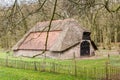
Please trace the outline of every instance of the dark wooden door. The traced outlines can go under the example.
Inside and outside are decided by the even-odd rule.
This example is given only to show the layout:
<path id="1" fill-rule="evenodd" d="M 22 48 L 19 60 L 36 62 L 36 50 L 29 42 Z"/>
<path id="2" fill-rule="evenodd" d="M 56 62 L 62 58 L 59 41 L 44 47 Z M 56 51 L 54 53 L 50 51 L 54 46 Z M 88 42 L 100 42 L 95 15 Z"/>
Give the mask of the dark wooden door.
<path id="1" fill-rule="evenodd" d="M 80 54 L 81 56 L 85 56 L 88 55 L 89 57 L 90 53 L 90 43 L 87 41 L 83 41 L 80 46 Z"/>

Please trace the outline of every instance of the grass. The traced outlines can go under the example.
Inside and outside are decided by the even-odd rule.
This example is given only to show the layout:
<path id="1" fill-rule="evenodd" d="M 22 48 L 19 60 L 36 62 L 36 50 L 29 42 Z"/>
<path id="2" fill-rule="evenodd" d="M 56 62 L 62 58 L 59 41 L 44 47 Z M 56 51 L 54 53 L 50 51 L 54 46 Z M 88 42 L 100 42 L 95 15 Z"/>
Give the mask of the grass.
<path id="1" fill-rule="evenodd" d="M 46 72 L 40 72 L 28 70 L 19 69 L 9 68 L 4 67 L 0 67 L 0 80 L 80 80 L 80 78 L 73 76 L 61 74 L 50 73 Z"/>
<path id="2" fill-rule="evenodd" d="M 8 58 L 12 60 L 17 60 L 28 61 L 28 62 L 32 61 L 41 62 L 42 61 L 53 62 L 61 64 L 63 64 L 67 65 L 68 63 L 68 65 L 72 63 L 73 65 L 74 63 L 74 61 L 72 60 L 63 60 L 51 59 L 37 58 L 32 58 L 18 57 L 13 57 L 13 53 L 11 51 L 9 54 L 4 52 L 0 52 L 0 58 L 6 59 L 7 58 Z M 78 66 L 94 67 L 103 67 L 104 66 L 106 61 L 108 60 L 107 56 L 105 57 L 104 55 L 103 57 L 96 59 L 80 59 L 76 60 Z M 120 56 L 116 55 L 113 56 L 113 54 L 110 58 L 110 61 L 112 65 L 115 65 L 120 66 L 120 64 L 117 62 L 120 62 Z"/>
<path id="3" fill-rule="evenodd" d="M 68 63 L 68 65 L 75 62 L 73 61 L 75 60 L 63 60 L 55 59 L 51 59 L 37 58 L 31 58 L 19 57 L 15 57 L 11 56 L 14 54 L 12 52 L 8 54 L 4 52 L 0 52 L 0 58 L 1 58 L 5 59 L 8 58 L 12 60 L 19 60 L 31 62 L 29 61 L 35 61 L 39 62 L 44 60 L 45 61 L 49 62 L 53 62 L 61 64 L 63 64 L 67 65 Z M 80 59 L 82 60 L 78 59 L 76 60 L 77 64 L 77 65 L 82 66 L 80 65 L 84 66 L 82 65 L 87 66 L 89 66 L 87 67 L 92 66 L 92 67 L 95 66 L 101 66 L 101 63 L 103 66 L 106 60 L 106 58 L 101 58 L 99 59 Z M 94 64 L 93 65 L 93 63 L 94 63 Z"/>
<path id="4" fill-rule="evenodd" d="M 101 77 L 99 76 L 105 75 L 105 66 L 106 68 L 105 64 L 107 60 L 108 62 L 108 58 L 106 57 L 101 57 L 103 58 L 89 59 L 77 59 L 76 62 L 77 66 L 81 68 L 82 69 L 77 70 L 77 72 L 83 72 L 81 77 L 79 77 L 79 79 L 78 78 L 78 77 L 71 76 L 69 75 L 57 74 L 44 72 L 40 72 L 27 70 L 21 70 L 17 69 L 5 68 L 6 69 L 9 69 L 5 71 L 8 71 L 10 73 L 12 73 L 12 71 L 17 70 L 14 72 L 19 72 L 16 74 L 10 74 L 10 77 L 7 72 L 4 71 L 6 73 L 4 74 L 5 73 L 1 73 L 0 72 L 0 77 L 1 79 L 1 74 L 4 76 L 5 74 L 7 75 L 9 76 L 7 77 L 13 78 L 11 77 L 16 76 L 15 79 L 10 79 L 13 80 L 80 80 L 80 79 L 82 80 L 86 80 L 86 78 L 87 76 L 87 80 L 90 79 L 88 80 L 90 80 L 91 76 L 97 75 L 95 76 L 97 77 Z M 10 60 L 17 60 L 29 62 L 35 62 L 33 61 L 39 62 L 43 62 L 43 61 L 47 62 L 60 64 L 65 65 L 74 65 L 75 63 L 75 61 L 73 60 L 62 60 L 52 59 L 36 58 L 31 58 L 17 57 L 17 58 L 12 56 L 12 53 L 8 54 L 1 52 L 0 57 L 1 58 L 5 59 L 8 58 Z M 120 57 L 118 56 L 111 56 L 109 61 L 111 62 L 109 63 L 116 66 L 120 65 Z M 0 71 L 3 68 L 3 71 L 4 69 L 3 67 L 0 67 L 1 68 Z M 86 76 L 86 73 L 87 71 L 87 74 L 91 74 Z M 54 77 L 54 79 L 51 78 L 50 76 Z M 36 76 L 39 74 L 41 76 Z M 9 80 L 7 79 L 2 79 L 5 80 Z M 28 78 L 30 77 L 32 76 L 32 78 Z M 20 65 L 21 64 L 17 65 L 20 66 Z M 34 66 L 34 64 L 31 65 Z M 64 70 L 63 74 L 65 72 Z M 74 72 L 74 67 L 73 70 Z M 93 73 L 98 73 L 96 74 Z M 14 64 L 13 62 L 12 64 Z M 95 71 L 97 72 L 94 72 Z M 20 78 L 21 77 L 23 78 Z"/>
<path id="5" fill-rule="evenodd" d="M 47 62 L 51 62 L 52 63 L 53 62 L 59 64 L 67 65 L 74 64 L 74 60 L 66 60 L 52 59 L 37 58 L 32 58 L 18 57 L 13 57 L 13 53 L 11 52 L 8 54 L 4 52 L 0 52 L 0 58 L 6 59 L 7 58 L 11 60 L 19 60 L 31 62 L 33 61 L 40 62 L 46 61 Z M 106 62 L 107 60 L 108 62 L 108 58 L 106 57 L 100 57 L 102 58 L 92 59 L 77 59 L 76 62 L 77 66 L 83 66 L 89 68 L 96 67 L 100 67 L 98 68 L 103 67 L 104 67 Z M 120 63 L 120 56 L 111 56 L 110 59 L 111 64 L 116 66 L 120 66 L 119 61 Z"/>
<path id="6" fill-rule="evenodd" d="M 120 67 L 120 56 L 111 56 L 110 59 L 110 63 L 115 66 Z"/>

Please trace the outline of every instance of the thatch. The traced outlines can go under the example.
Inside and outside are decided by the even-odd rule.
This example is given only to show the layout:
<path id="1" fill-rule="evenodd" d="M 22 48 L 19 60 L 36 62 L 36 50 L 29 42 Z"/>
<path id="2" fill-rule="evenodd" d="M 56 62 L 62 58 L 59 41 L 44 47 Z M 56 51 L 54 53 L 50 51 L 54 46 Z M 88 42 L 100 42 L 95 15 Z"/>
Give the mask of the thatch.
<path id="1" fill-rule="evenodd" d="M 78 43 L 80 42 L 82 38 L 83 32 L 87 32 L 89 31 L 80 26 L 76 20 L 72 19 L 66 19 L 64 20 L 56 20 L 52 21 L 50 32 L 53 31 L 61 31 L 58 37 L 56 37 L 56 39 L 53 44 L 54 45 L 50 46 L 49 50 L 52 51 L 63 51 L 69 48 L 77 43 Z M 13 50 L 18 50 L 23 48 L 20 48 L 22 44 L 23 46 L 24 42 L 26 39 L 30 34 L 30 33 L 35 32 L 40 32 L 40 33 L 48 31 L 48 27 L 50 22 L 48 21 L 44 22 L 40 22 L 35 25 L 30 31 L 29 30 L 27 34 L 26 32 L 26 34 L 13 48 Z M 36 45 L 31 45 L 31 46 L 35 46 Z M 23 49 L 27 49 L 27 45 L 26 48 Z M 49 36 L 48 41 L 50 38 Z M 30 47 L 30 45 L 28 46 Z"/>
<path id="2" fill-rule="evenodd" d="M 20 46 L 19 49 L 25 49 L 38 50 L 44 50 L 45 49 L 46 37 L 47 36 L 46 32 L 33 32 L 29 34 L 29 35 Z M 47 49 L 51 49 L 50 48 L 54 43 L 56 39 L 59 35 L 61 31 L 51 31 L 53 32 L 49 32 L 49 39 L 47 41 L 48 45 L 47 43 Z"/>

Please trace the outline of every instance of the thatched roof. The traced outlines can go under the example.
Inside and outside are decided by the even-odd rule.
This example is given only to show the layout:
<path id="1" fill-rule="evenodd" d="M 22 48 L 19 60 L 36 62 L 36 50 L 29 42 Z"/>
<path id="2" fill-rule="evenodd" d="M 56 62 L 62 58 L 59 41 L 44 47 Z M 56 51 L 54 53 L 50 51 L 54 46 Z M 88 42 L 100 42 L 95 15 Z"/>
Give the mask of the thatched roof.
<path id="1" fill-rule="evenodd" d="M 51 51 L 63 51 L 69 48 L 77 43 L 79 43 L 81 41 L 83 32 L 87 32 L 89 31 L 79 25 L 77 21 L 73 19 L 66 19 L 64 20 L 56 20 L 52 21 L 50 32 L 53 32 L 55 33 L 53 34 L 60 34 L 56 36 L 55 36 L 51 33 L 50 34 L 49 38 L 48 39 L 48 47 L 50 48 L 47 48 Z M 43 50 L 44 46 L 45 45 L 40 42 L 41 40 L 42 42 L 43 43 L 44 43 L 46 39 L 45 40 L 46 33 L 48 30 L 48 28 L 50 21 L 45 21 L 47 22 L 40 22 L 35 25 L 32 29 L 28 31 L 25 35 L 13 48 L 13 50 L 26 49 L 32 49 L 36 50 L 34 49 L 39 50 L 37 49 Z M 34 34 L 33 36 L 32 33 L 36 34 L 36 32 L 40 32 L 38 34 L 39 34 L 44 37 L 40 37 L 38 35 L 38 37 L 33 40 L 35 41 L 29 42 L 26 44 L 26 42 L 30 40 L 29 38 L 31 38 L 32 41 L 32 38 L 34 38 Z M 39 44 L 37 43 L 42 44 L 41 45 L 39 45 L 37 45 Z M 42 47 L 42 48 L 39 47 L 43 46 Z M 43 33 L 43 35 L 42 34 L 41 33 Z"/>

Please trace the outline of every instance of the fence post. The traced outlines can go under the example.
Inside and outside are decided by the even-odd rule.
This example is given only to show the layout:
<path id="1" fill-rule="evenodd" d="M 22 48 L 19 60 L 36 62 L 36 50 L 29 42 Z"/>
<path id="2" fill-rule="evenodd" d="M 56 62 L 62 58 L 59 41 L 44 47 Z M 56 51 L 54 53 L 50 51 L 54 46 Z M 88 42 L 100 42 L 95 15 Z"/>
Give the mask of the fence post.
<path id="1" fill-rule="evenodd" d="M 94 67 L 94 73 L 93 71 L 95 79 L 96 80 L 97 79 L 96 76 L 97 75 L 96 72 L 96 67 Z"/>
<path id="2" fill-rule="evenodd" d="M 75 76 L 77 76 L 77 71 L 76 60 L 75 61 Z"/>
<path id="3" fill-rule="evenodd" d="M 6 56 L 6 67 L 8 67 L 8 56 Z"/>
<path id="4" fill-rule="evenodd" d="M 109 70 L 110 58 L 110 54 L 108 54 L 107 58 L 108 56 L 108 58 L 105 64 L 106 68 L 106 80 L 110 79 L 109 78 L 109 72 L 108 68 Z"/>
<path id="5" fill-rule="evenodd" d="M 74 66 L 74 70 L 75 74 L 73 75 L 77 76 L 77 68 L 76 64 L 75 53 L 73 53 L 73 58 Z"/>
<path id="6" fill-rule="evenodd" d="M 106 62 L 106 80 L 110 79 L 109 78 L 108 67 L 108 62 Z"/>
<path id="7" fill-rule="evenodd" d="M 8 57 L 10 54 L 9 49 L 6 53 L 6 65 L 8 68 Z"/>
<path id="8" fill-rule="evenodd" d="M 34 63 L 34 70 L 37 71 L 37 66 L 35 60 Z"/>
<path id="9" fill-rule="evenodd" d="M 54 62 L 52 63 L 53 67 L 53 72 L 55 72 L 55 63 Z"/>

